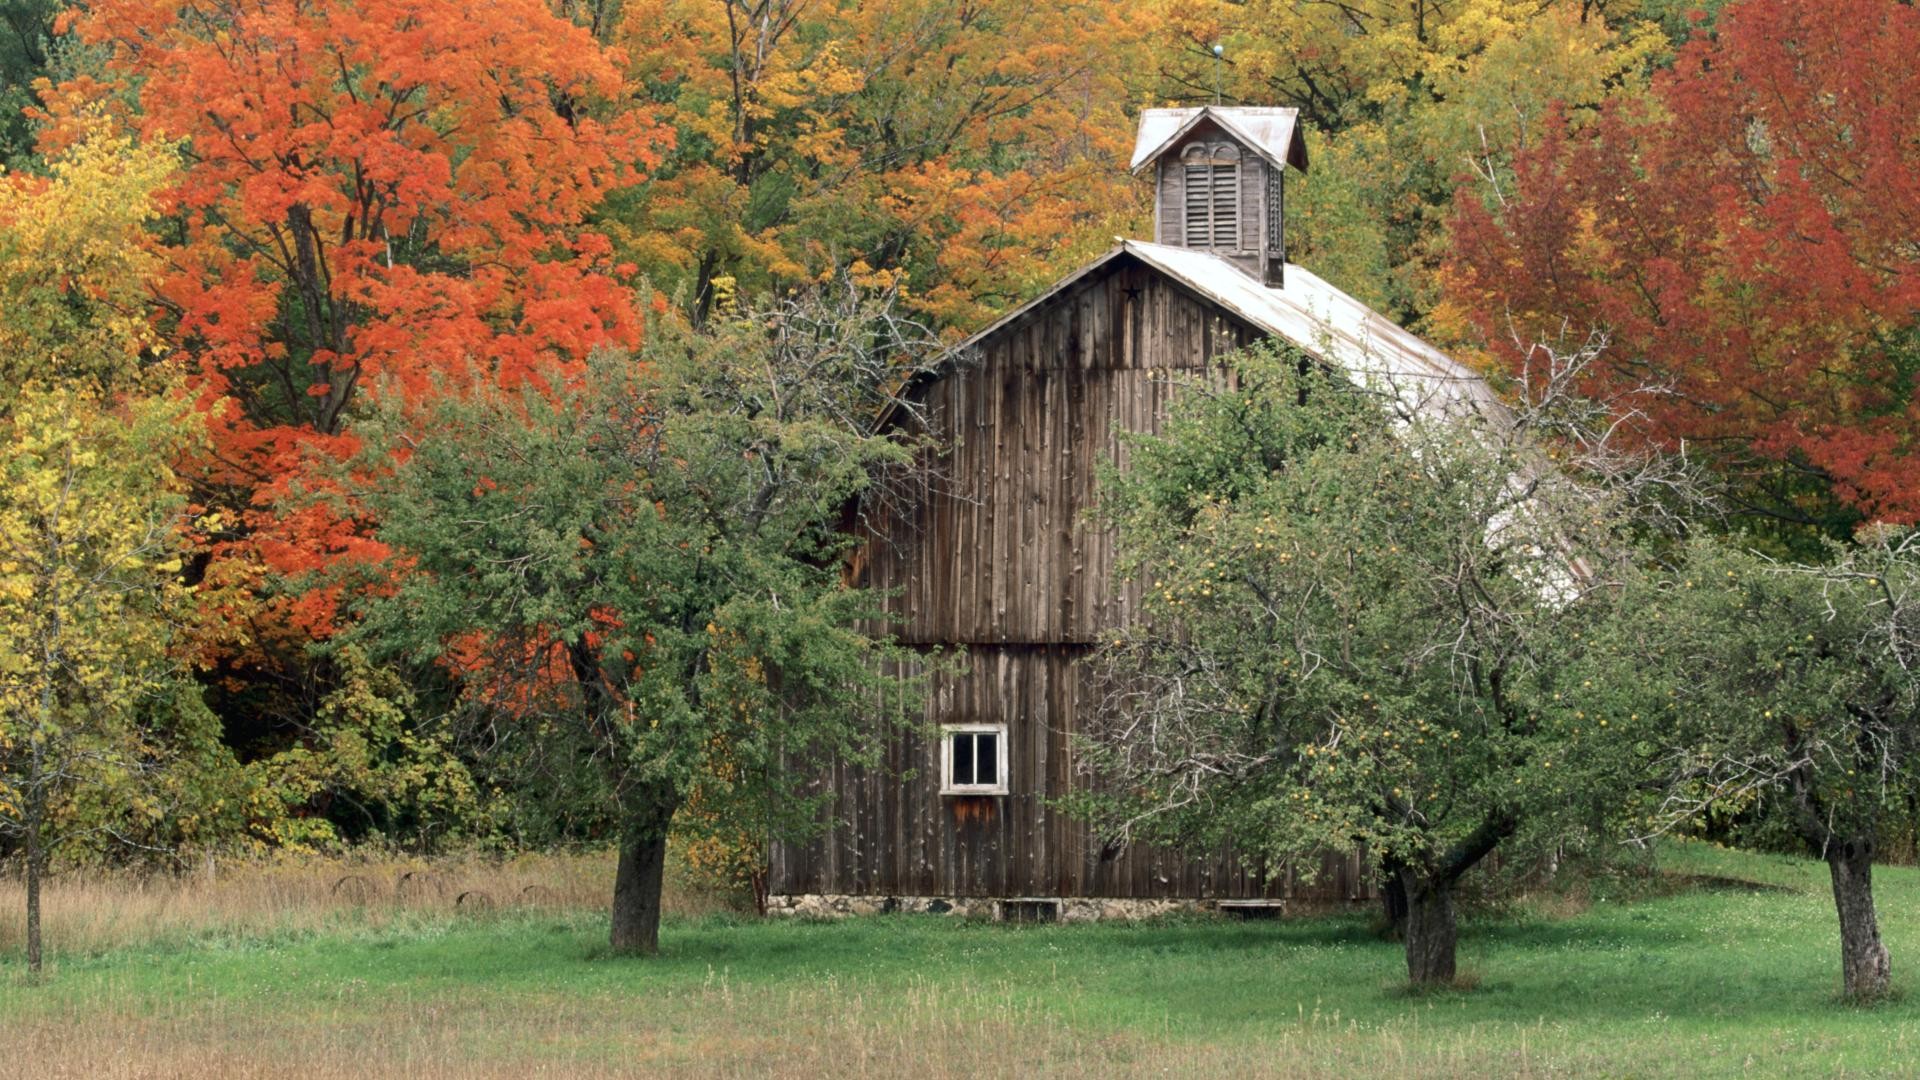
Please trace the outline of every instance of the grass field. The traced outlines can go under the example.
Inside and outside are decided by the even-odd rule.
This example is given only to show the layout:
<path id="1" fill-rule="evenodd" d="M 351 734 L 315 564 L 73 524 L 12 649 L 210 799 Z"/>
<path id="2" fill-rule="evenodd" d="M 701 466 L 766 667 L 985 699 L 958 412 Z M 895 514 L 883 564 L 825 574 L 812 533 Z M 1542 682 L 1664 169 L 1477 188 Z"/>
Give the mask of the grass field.
<path id="1" fill-rule="evenodd" d="M 934 917 L 886 916 L 832 923 L 758 922 L 723 915 L 681 916 L 668 923 L 658 960 L 608 958 L 601 914 L 576 907 L 599 865 L 595 861 L 465 871 L 503 895 L 527 876 L 563 883 L 533 900 L 462 912 L 445 903 L 340 900 L 324 872 L 308 871 L 313 887 L 237 884 L 221 918 L 195 916 L 218 905 L 127 900 L 146 930 L 109 917 L 79 920 L 81 907 L 115 905 L 102 882 L 55 921 L 55 963 L 44 985 L 29 985 L 19 963 L 15 922 L 0 923 L 0 1076 L 759 1076 L 1199 1075 L 1350 1076 L 1920 1076 L 1920 995 L 1867 1011 L 1837 1005 L 1837 942 L 1821 864 L 1686 846 L 1663 855 L 1664 867 L 1704 879 L 1737 877 L 1786 888 L 1754 890 L 1719 882 L 1652 899 L 1556 899 L 1469 921 L 1461 955 L 1472 989 L 1419 997 L 1404 993 L 1397 947 L 1375 940 L 1358 916 L 1257 924 L 1207 921 L 1041 927 L 996 926 Z M 1920 963 L 1920 872 L 1887 868 L 1876 877 L 1897 980 Z"/>

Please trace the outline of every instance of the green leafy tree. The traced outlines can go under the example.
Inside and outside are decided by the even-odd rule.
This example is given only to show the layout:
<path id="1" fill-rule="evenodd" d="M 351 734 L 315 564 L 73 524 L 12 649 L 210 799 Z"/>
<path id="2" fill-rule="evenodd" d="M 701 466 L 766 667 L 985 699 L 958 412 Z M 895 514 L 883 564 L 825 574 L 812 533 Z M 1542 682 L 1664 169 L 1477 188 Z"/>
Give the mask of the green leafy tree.
<path id="1" fill-rule="evenodd" d="M 403 574 L 376 580 L 354 602 L 362 621 L 350 634 L 374 655 L 452 673 L 498 755 L 545 769 L 545 785 L 603 806 L 619 839 L 610 942 L 618 953 L 657 951 L 662 878 L 669 828 L 693 791 L 719 777 L 781 806 L 796 829 L 818 809 L 797 795 L 789 765 L 826 752 L 861 757 L 876 703 L 902 698 L 879 664 L 897 651 L 869 628 L 881 617 L 874 597 L 844 585 L 838 559 L 846 538 L 833 526 L 878 475 L 911 462 L 913 446 L 872 432 L 912 342 L 903 340 L 889 311 L 842 292 L 829 301 L 806 297 L 694 334 L 662 318 L 637 356 L 597 353 L 578 383 L 510 395 L 476 386 L 442 394 L 417 418 L 389 406 L 358 427 L 369 448 L 358 467 L 383 475 L 364 495 Z"/>
<path id="2" fill-rule="evenodd" d="M 1784 564 L 1741 550 L 1724 540 L 1700 539 L 1681 551 L 1669 569 L 1641 577 L 1581 663 L 1592 670 L 1567 689 L 1563 713 L 1577 709 L 1637 745 L 1643 758 L 1639 782 L 1655 794 L 1640 807 L 1641 827 L 1650 834 L 1699 825 L 1707 813 L 1767 812 L 1784 818 L 1808 851 L 1828 864 L 1840 930 L 1844 997 L 1870 1002 L 1891 991 L 1889 954 L 1881 938 L 1872 889 L 1872 868 L 1882 834 L 1920 791 L 1920 532 L 1877 526 L 1817 564 Z"/>
<path id="3" fill-rule="evenodd" d="M 35 81 L 49 74 L 53 60 L 53 23 L 60 6 L 57 0 L 0 0 L 0 164 L 16 166 L 26 159 L 32 148 L 32 134 L 26 111 L 34 102 L 31 89 Z"/>
<path id="4" fill-rule="evenodd" d="M 1408 385 L 1361 388 L 1290 350 L 1261 347 L 1237 355 L 1232 388 L 1188 387 L 1161 434 L 1130 439 L 1128 468 L 1107 474 L 1101 512 L 1118 528 L 1125 569 L 1145 587 L 1144 619 L 1104 649 L 1109 697 L 1084 758 L 1110 795 L 1095 810 L 1115 834 L 1230 843 L 1272 872 L 1332 850 L 1363 849 L 1405 901 L 1406 968 L 1414 984 L 1448 983 L 1455 975 L 1455 884 L 1497 846 L 1577 842 L 1606 824 L 1605 808 L 1563 765 L 1570 743 L 1584 735 L 1544 722 L 1537 704 L 1578 649 L 1581 630 L 1610 600 L 1613 567 L 1631 552 L 1621 530 L 1642 488 L 1658 475 L 1618 455 L 1594 431 L 1598 413 L 1564 393 L 1598 347 L 1543 357 L 1544 375 L 1512 412 L 1464 391 Z M 1592 474 L 1587 484 L 1565 479 L 1561 468 Z"/>
<path id="5" fill-rule="evenodd" d="M 456 751 L 448 724 L 423 722 L 419 699 L 395 670 L 374 666 L 356 646 L 337 649 L 337 687 L 323 698 L 312 720 L 289 746 L 249 764 L 249 779 L 285 809 L 261 815 L 254 827 L 260 838 L 282 848 L 332 848 L 344 842 L 381 838 L 424 849 L 449 835 L 486 831 L 493 813 Z"/>

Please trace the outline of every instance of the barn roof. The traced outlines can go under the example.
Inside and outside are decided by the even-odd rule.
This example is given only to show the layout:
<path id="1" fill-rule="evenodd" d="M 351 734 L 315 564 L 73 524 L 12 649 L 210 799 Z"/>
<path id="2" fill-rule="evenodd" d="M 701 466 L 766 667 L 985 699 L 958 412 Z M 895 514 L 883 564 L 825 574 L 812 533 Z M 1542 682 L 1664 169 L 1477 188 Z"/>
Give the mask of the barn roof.
<path id="1" fill-rule="evenodd" d="M 1115 260 L 1128 256 L 1156 269 L 1199 296 L 1222 307 L 1257 328 L 1344 370 L 1357 384 L 1390 388 L 1410 402 L 1444 401 L 1497 406 L 1497 398 L 1479 375 L 1316 275 L 1295 264 L 1286 265 L 1283 288 L 1266 286 L 1223 258 L 1205 251 L 1123 239 L 1112 249 L 956 346 L 949 356 L 962 357 L 986 339 Z"/>
<path id="2" fill-rule="evenodd" d="M 1210 120 L 1252 149 L 1276 168 L 1291 164 L 1304 173 L 1309 166 L 1304 141 L 1297 126 L 1297 110 L 1292 108 L 1200 106 L 1196 107 L 1145 109 L 1141 114 L 1130 168 L 1136 175 L 1203 120 Z"/>
<path id="3" fill-rule="evenodd" d="M 943 354 L 940 359 L 918 372 L 902 392 L 944 377 L 976 353 L 983 342 L 1119 259 L 1131 258 L 1162 273 L 1178 285 L 1252 325 L 1343 371 L 1357 385 L 1389 394 L 1411 412 L 1476 416 L 1502 427 L 1511 418 L 1506 406 L 1481 376 L 1341 290 L 1296 264 L 1286 264 L 1283 287 L 1268 287 L 1223 258 L 1206 251 L 1122 239 L 1113 248 Z M 1569 595 L 1569 580 L 1587 575 L 1586 565 L 1559 540 L 1525 541 L 1534 550 L 1561 551 L 1541 586 L 1544 595 L 1556 600 Z M 1551 470 L 1543 459 L 1513 479 L 1514 491 L 1525 487 L 1534 474 Z M 1517 508 L 1498 527 L 1505 531 L 1527 516 Z M 879 420 L 882 427 L 893 423 L 895 408 L 889 407 Z"/>

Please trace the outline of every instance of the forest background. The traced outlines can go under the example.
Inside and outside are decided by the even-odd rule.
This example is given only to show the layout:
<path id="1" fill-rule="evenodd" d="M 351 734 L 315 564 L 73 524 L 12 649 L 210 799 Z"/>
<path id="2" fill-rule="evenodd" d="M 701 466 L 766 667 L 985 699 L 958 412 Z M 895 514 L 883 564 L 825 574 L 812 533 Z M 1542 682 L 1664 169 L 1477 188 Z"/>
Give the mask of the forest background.
<path id="1" fill-rule="evenodd" d="M 1696 4 L 1672 0 L 1336 0 L 808 3 L 803 0 L 336 0 L 3 0 L 0 15 L 0 436 L 7 444 L 9 506 L 0 516 L 0 602 L 11 602 L 0 688 L 24 695 L 23 657 L 57 639 L 88 642 L 65 659 L 81 724 L 0 718 L 4 812 L 58 823 L 64 859 L 180 858 L 195 851 L 538 846 L 606 840 L 617 828 L 600 802 L 554 803 L 462 711 L 501 692 L 482 651 L 423 680 L 341 644 L 354 619 L 341 565 L 408 574 L 343 487 L 363 447 L 353 425 L 377 406 L 402 419 L 456 382 L 538 392 L 577 384 L 597 350 L 642 350 L 664 325 L 697 336 L 765 310 L 769 299 L 853 285 L 954 341 L 1125 236 L 1147 236 L 1149 194 L 1122 168 L 1139 108 L 1213 101 L 1299 108 L 1313 164 L 1288 197 L 1290 257 L 1496 378 L 1511 374 L 1532 342 L 1606 328 L 1612 347 L 1592 386 L 1666 386 L 1662 406 L 1637 415 L 1640 437 L 1707 459 L 1736 496 L 1728 527 L 1770 552 L 1804 554 L 1868 521 L 1920 518 L 1915 376 L 1920 370 L 1920 144 L 1911 115 L 1920 24 L 1912 6 L 1881 1 Z M 750 883 L 761 847 L 723 807 L 726 776 L 706 776 L 682 817 L 690 861 L 721 879 Z M 63 740 L 70 773 L 35 773 L 37 755 Z M 84 516 L 62 515 L 81 475 L 96 483 Z M 45 605 L 47 581 L 69 582 L 63 604 Z M 0 830 L 0 857 L 27 841 Z"/>

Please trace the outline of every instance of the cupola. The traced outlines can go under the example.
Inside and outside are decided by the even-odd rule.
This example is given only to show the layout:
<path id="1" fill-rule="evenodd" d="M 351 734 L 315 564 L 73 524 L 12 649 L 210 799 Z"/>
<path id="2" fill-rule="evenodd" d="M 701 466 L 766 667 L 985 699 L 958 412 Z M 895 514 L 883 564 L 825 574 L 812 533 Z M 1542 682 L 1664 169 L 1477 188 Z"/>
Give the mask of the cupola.
<path id="1" fill-rule="evenodd" d="M 1271 287 L 1281 287 L 1285 268 L 1284 173 L 1288 164 L 1304 173 L 1309 160 L 1296 122 L 1297 110 L 1289 108 L 1203 106 L 1143 110 L 1130 169 L 1137 175 L 1152 167 L 1155 180 L 1155 240 L 1160 244 L 1210 251 Z"/>

